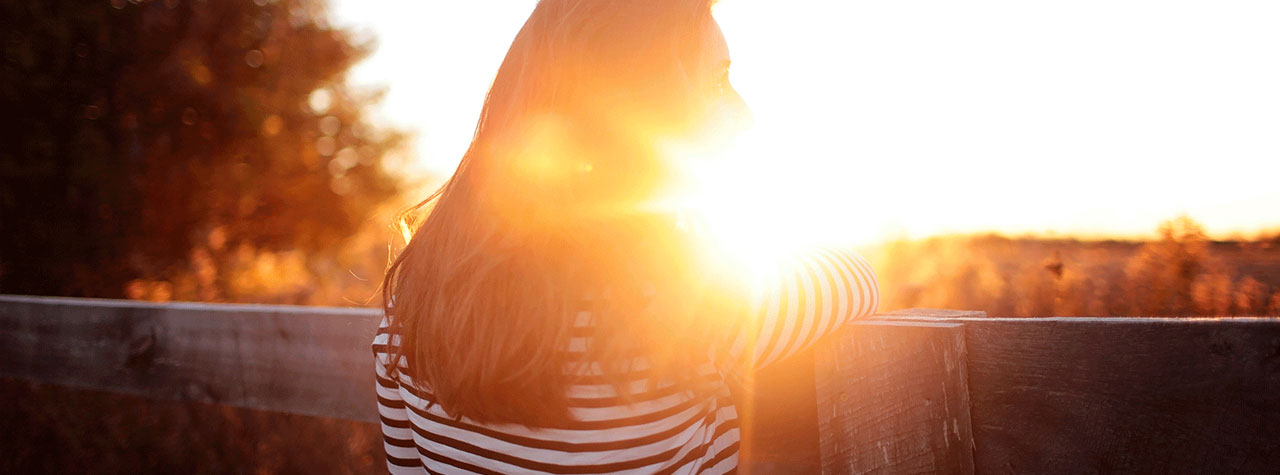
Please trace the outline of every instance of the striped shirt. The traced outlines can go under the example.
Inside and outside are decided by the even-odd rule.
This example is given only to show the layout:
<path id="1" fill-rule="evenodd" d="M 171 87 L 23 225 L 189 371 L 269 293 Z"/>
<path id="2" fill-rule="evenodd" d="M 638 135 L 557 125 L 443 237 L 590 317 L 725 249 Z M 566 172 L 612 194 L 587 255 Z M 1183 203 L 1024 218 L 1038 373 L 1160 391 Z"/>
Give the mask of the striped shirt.
<path id="1" fill-rule="evenodd" d="M 559 426 L 531 428 L 514 424 L 481 424 L 464 417 L 457 421 L 432 401 L 432 394 L 413 385 L 403 360 L 397 363 L 402 370 L 390 377 L 388 345 L 398 345 L 398 335 L 390 334 L 385 316 L 373 342 L 377 383 L 376 389 L 388 469 L 391 473 L 470 474 L 517 473 L 590 474 L 723 474 L 737 471 L 739 439 L 738 414 L 730 396 L 727 378 L 709 360 L 698 371 L 717 391 L 696 396 L 673 385 L 646 386 L 641 378 L 634 383 L 629 404 L 620 401 L 614 385 L 589 377 L 601 375 L 597 364 L 587 372 L 588 377 L 568 388 L 572 420 Z M 863 257 L 849 251 L 822 249 L 796 260 L 775 289 L 754 305 L 760 323 L 737 336 L 730 348 L 740 356 L 753 356 L 757 368 L 798 352 L 848 321 L 875 313 L 879 295 L 874 273 Z M 632 369 L 643 373 L 643 362 Z M 579 340 L 570 345 L 583 346 Z"/>

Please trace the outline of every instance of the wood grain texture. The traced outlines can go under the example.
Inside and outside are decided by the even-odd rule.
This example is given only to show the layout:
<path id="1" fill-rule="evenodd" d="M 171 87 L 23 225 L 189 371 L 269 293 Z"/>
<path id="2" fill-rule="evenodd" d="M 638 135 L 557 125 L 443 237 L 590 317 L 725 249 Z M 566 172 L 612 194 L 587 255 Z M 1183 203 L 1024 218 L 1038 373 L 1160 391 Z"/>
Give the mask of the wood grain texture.
<path id="1" fill-rule="evenodd" d="M 0 296 L 0 376 L 172 400 L 214 403 L 270 411 L 364 421 L 376 421 L 371 343 L 378 312 L 368 309 L 253 305 L 163 304 L 109 300 Z"/>
<path id="2" fill-rule="evenodd" d="M 0 380 L 0 429 L 0 474 L 178 474 L 201 475 L 242 474 L 387 474 L 380 424 L 333 419 L 194 402 L 175 401 L 4 378 Z"/>
<path id="3" fill-rule="evenodd" d="M 1280 463 L 1280 320 L 1183 320 L 1111 319 L 1100 321 L 1061 319 L 1032 321 L 966 321 L 974 436 L 978 449 L 975 460 L 978 473 L 1090 474 L 1095 473 L 1276 473 Z"/>
<path id="4" fill-rule="evenodd" d="M 978 472 L 985 473 L 1273 473 L 1280 464 L 1280 319 L 1067 318 L 984 318 L 982 313 L 913 309 L 857 323 L 819 344 L 811 361 L 803 355 L 758 375 L 752 405 L 740 408 L 753 425 L 744 441 L 755 456 L 743 462 L 757 473 L 813 473 L 817 453 L 840 463 L 825 468 L 828 473 Z M 253 305 L 162 304 L 124 301 L 0 296 L 0 376 L 164 399 L 218 404 L 285 413 L 374 422 L 371 343 L 377 310 Z M 972 440 L 971 465 L 964 464 Z"/>
<path id="5" fill-rule="evenodd" d="M 981 318 L 986 317 L 986 312 L 979 311 L 925 308 L 910 308 L 883 313 L 877 316 L 877 318 L 898 320 L 905 319 L 932 319 L 965 318 Z"/>
<path id="6" fill-rule="evenodd" d="M 817 351 L 815 355 L 818 416 L 822 472 L 827 474 L 868 473 L 973 473 L 973 442 L 970 431 L 970 405 L 966 380 L 964 329 L 961 324 L 876 321 L 866 321 L 845 329 Z"/>
<path id="7" fill-rule="evenodd" d="M 815 349 L 802 352 L 761 371 L 750 385 L 753 389 L 739 399 L 739 411 L 742 416 L 742 448 L 743 474 L 813 474 L 822 470 L 818 408 L 819 397 L 815 375 L 816 354 L 830 355 L 839 344 L 848 342 L 846 334 L 852 334 L 852 338 L 860 338 L 857 329 L 831 335 L 816 344 Z M 873 317 L 877 319 L 892 319 L 933 321 L 939 318 L 970 317 L 985 317 L 985 312 L 919 308 L 911 308 Z M 886 323 L 875 320 L 860 320 L 852 323 L 849 328 L 861 328 L 869 325 L 879 327 Z M 829 380 L 843 376 L 828 374 Z"/>

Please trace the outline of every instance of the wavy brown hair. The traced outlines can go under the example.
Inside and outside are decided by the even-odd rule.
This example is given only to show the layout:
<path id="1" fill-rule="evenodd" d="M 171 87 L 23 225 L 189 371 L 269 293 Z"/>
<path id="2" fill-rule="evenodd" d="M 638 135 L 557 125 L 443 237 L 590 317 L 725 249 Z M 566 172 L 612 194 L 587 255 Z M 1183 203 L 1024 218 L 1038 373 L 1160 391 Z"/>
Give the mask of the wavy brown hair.
<path id="1" fill-rule="evenodd" d="M 430 391 L 435 401 L 452 415 L 480 421 L 546 425 L 569 417 L 566 389 L 577 377 L 566 349 L 580 310 L 590 310 L 595 331 L 586 353 L 621 390 L 633 355 L 643 355 L 653 368 L 650 379 L 694 380 L 691 372 L 733 328 L 722 319 L 706 318 L 739 301 L 729 279 L 713 278 L 695 237 L 671 213 L 651 205 L 675 174 L 660 145 L 710 120 L 708 106 L 720 92 L 688 74 L 704 53 L 703 39 L 713 25 L 709 0 L 541 0 L 514 40 L 490 89 L 472 143 L 452 177 L 439 190 L 406 214 L 412 237 L 390 267 L 384 279 L 384 306 L 400 345 L 392 348 L 393 361 L 406 361 L 413 384 Z"/>

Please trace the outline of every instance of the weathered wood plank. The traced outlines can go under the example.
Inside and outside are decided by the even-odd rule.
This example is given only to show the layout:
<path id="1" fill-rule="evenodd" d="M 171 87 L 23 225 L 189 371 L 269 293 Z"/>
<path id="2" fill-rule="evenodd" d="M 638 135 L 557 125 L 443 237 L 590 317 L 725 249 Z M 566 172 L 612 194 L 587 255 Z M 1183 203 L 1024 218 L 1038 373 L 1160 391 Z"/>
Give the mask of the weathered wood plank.
<path id="1" fill-rule="evenodd" d="M 863 321 L 842 331 L 815 352 L 817 398 L 822 472 L 827 474 L 866 473 L 973 473 L 973 441 L 970 430 L 970 405 L 966 378 L 964 330 L 961 324 L 878 321 Z"/>
<path id="2" fill-rule="evenodd" d="M 130 301 L 0 296 L 0 376 L 166 399 L 214 403 L 279 412 L 376 422 L 371 342 L 378 313 L 371 309 L 178 303 L 156 304 Z"/>
<path id="3" fill-rule="evenodd" d="M 978 473 L 1262 473 L 1280 465 L 1280 319 L 984 318 L 981 313 L 913 309 L 858 323 L 820 346 L 816 373 L 803 369 L 803 357 L 759 376 L 754 411 L 755 436 L 743 443 L 756 445 L 762 473 L 770 470 L 813 471 L 790 460 L 812 460 L 817 430 L 844 438 L 823 439 L 823 454 L 846 454 L 846 460 L 874 462 L 888 451 L 898 468 L 839 466 L 827 471 L 952 471 L 950 463 Z M 0 376 L 159 398 L 215 403 L 287 413 L 374 421 L 372 359 L 368 346 L 376 323 L 377 310 L 248 305 L 156 304 L 123 301 L 0 296 Z M 967 469 L 963 457 L 965 439 L 978 447 Z M 881 445 L 856 443 L 866 434 L 896 434 L 897 438 L 878 435 Z M 957 415 L 948 425 L 928 421 L 939 414 Z M 969 405 L 972 422 L 966 425 L 960 416 Z M 909 420 L 925 414 L 914 434 Z M 859 358 L 836 358 L 858 352 Z"/>
<path id="4" fill-rule="evenodd" d="M 978 473 L 1274 473 L 1280 465 L 1280 320 L 1185 320 L 1109 319 L 1103 320 L 1037 319 L 1020 321 L 966 321 L 969 378 L 977 452 L 975 460 Z"/>
<path id="5" fill-rule="evenodd" d="M 741 457 L 743 473 L 776 475 L 817 473 L 822 470 L 818 410 L 818 397 L 815 375 L 815 353 L 828 352 L 845 336 L 831 335 L 817 345 L 818 352 L 812 349 L 793 356 L 758 373 L 739 402 L 743 437 Z M 985 317 L 985 312 L 919 308 L 912 308 L 879 315 L 873 318 L 918 319 L 929 321 L 939 318 L 962 317 Z M 873 320 L 862 320 L 852 323 L 852 327 L 884 324 Z"/>
<path id="6" fill-rule="evenodd" d="M 323 418 L 202 403 L 177 401 L 55 385 L 0 377 L 0 474 L 363 474 L 374 475 L 387 473 L 383 453 L 383 441 L 379 423 Z"/>
<path id="7" fill-rule="evenodd" d="M 986 317 L 986 312 L 979 311 L 925 308 L 910 308 L 883 313 L 876 317 L 883 319 L 901 319 L 905 318 L 914 319 L 964 318 L 981 318 Z"/>
<path id="8" fill-rule="evenodd" d="M 993 318 L 940 315 L 929 320 L 965 324 L 977 472 L 988 473 L 1272 473 L 1280 463 L 1280 320 L 1263 318 L 1136 318 L 1100 317 Z M 919 318 L 894 316 L 894 320 L 911 321 Z"/>

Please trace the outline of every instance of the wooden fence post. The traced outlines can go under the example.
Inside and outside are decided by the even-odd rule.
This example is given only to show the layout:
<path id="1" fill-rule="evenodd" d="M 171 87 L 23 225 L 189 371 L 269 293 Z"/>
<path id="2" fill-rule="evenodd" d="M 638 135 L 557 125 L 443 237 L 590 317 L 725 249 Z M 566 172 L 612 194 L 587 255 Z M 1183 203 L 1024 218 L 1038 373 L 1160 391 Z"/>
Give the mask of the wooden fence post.
<path id="1" fill-rule="evenodd" d="M 868 473 L 944 473 L 969 474 L 974 472 L 972 437 L 966 363 L 964 324 L 911 321 L 874 320 L 849 326 L 815 351 L 819 440 L 823 474 Z"/>

